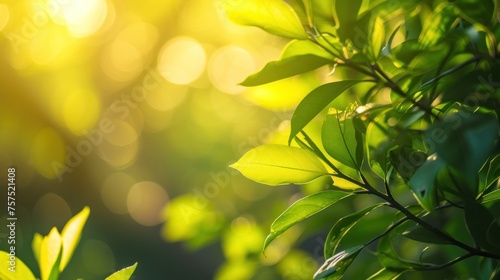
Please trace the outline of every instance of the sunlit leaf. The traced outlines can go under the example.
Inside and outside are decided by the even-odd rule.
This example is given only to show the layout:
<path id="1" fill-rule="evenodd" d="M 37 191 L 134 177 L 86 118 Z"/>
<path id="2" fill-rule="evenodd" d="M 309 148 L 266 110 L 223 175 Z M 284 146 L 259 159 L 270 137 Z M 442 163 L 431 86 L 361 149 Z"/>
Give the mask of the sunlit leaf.
<path id="1" fill-rule="evenodd" d="M 350 1 L 335 1 L 335 13 L 338 23 L 338 35 L 342 41 L 344 41 L 348 33 L 353 32 L 353 27 L 355 26 L 360 8 L 363 1 L 361 0 L 354 0 Z"/>
<path id="2" fill-rule="evenodd" d="M 62 257 L 61 262 L 59 267 L 59 271 L 63 271 L 67 265 L 71 258 L 73 254 L 75 249 L 79 242 L 81 237 L 81 233 L 90 213 L 90 210 L 88 206 L 86 206 L 77 214 L 68 221 L 61 232 L 61 236 L 63 245 L 62 252 Z"/>
<path id="3" fill-rule="evenodd" d="M 482 203 L 485 204 L 490 202 L 495 201 L 500 199 L 500 190 L 496 190 L 492 192 L 487 194 L 482 197 Z"/>
<path id="4" fill-rule="evenodd" d="M 341 191 L 324 191 L 303 198 L 295 202 L 276 219 L 272 224 L 270 233 L 265 240 L 264 249 L 276 238 L 281 234 L 294 225 L 307 218 L 314 215 L 341 200 L 354 194 L 353 193 Z"/>
<path id="5" fill-rule="evenodd" d="M 40 271 L 42 280 L 57 280 L 59 276 L 59 266 L 61 261 L 62 251 L 62 240 L 58 230 L 54 227 L 47 236 L 45 236 L 42 242 L 40 252 Z"/>
<path id="6" fill-rule="evenodd" d="M 257 182 L 270 185 L 280 185 L 292 183 L 296 183 L 300 184 L 307 183 L 321 176 L 329 174 L 323 164 L 315 154 L 309 150 L 293 147 L 271 144 L 260 146 L 249 151 L 245 154 L 235 163 L 230 167 L 237 169 L 246 177 Z"/>
<path id="7" fill-rule="evenodd" d="M 41 245 L 43 240 L 43 236 L 41 234 L 37 233 L 35 233 L 32 242 L 32 249 L 37 263 L 39 263 L 40 259 L 40 255 Z"/>
<path id="8" fill-rule="evenodd" d="M 220 5 L 225 11 L 227 15 L 233 22 L 244 25 L 249 25 L 258 27 L 272 34 L 294 39 L 306 39 L 308 36 L 301 24 L 299 19 L 293 10 L 285 1 L 277 0 L 220 0 Z"/>
<path id="9" fill-rule="evenodd" d="M 485 189 L 486 189 L 494 183 L 500 178 L 500 155 L 496 155 L 491 161 L 490 164 L 485 180 Z"/>
<path id="10" fill-rule="evenodd" d="M 293 139 L 307 124 L 331 102 L 346 90 L 358 83 L 363 82 L 356 80 L 344 80 L 346 81 L 335 82 L 322 85 L 310 92 L 300 103 L 297 107 L 291 119 L 291 130 L 289 140 L 289 145 Z"/>
<path id="11" fill-rule="evenodd" d="M 438 202 L 437 200 L 436 179 L 441 169 L 445 166 L 445 162 L 435 155 L 430 155 L 427 159 L 425 163 L 416 170 L 409 182 L 409 186 L 417 200 L 422 207 L 428 211 L 433 211 L 436 206 Z"/>
<path id="12" fill-rule="evenodd" d="M 357 224 L 362 218 L 373 210 L 383 205 L 384 204 L 375 204 L 362 210 L 349 215 L 344 217 L 337 221 L 330 231 L 325 242 L 324 249 L 325 258 L 332 257 L 337 250 L 340 243 L 346 234 L 351 230 L 353 226 Z"/>
<path id="13" fill-rule="evenodd" d="M 26 265 L 18 256 L 15 256 L 15 260 L 11 265 L 11 259 L 10 252 L 0 251 L 0 263 L 2 264 L 0 267 L 0 279 L 5 280 L 34 280 L 36 279 L 34 275 L 30 269 Z M 12 267 L 14 271 L 8 269 Z"/>
<path id="14" fill-rule="evenodd" d="M 114 273 L 106 278 L 104 279 L 107 280 L 129 280 L 134 272 L 137 266 L 137 261 L 134 265 L 124 268 Z"/>
<path id="15" fill-rule="evenodd" d="M 384 267 L 376 273 L 368 278 L 367 280 L 394 280 L 396 279 L 404 273 L 404 270 L 400 269 L 393 269 L 385 267 Z"/>
<path id="16" fill-rule="evenodd" d="M 264 84 L 279 80 L 299 74 L 311 71 L 332 62 L 330 60 L 310 54 L 303 54 L 305 55 L 292 56 L 278 61 L 274 61 L 266 64 L 264 68 L 258 72 L 246 78 L 241 84 L 244 86 L 255 86 Z"/>
<path id="17" fill-rule="evenodd" d="M 327 115 L 323 124 L 321 136 L 323 145 L 327 153 L 339 162 L 355 169 L 359 169 L 362 158 L 362 153 L 363 145 L 360 133 L 354 128 L 352 117 L 352 113 L 347 111 L 337 113 L 336 110 L 331 110 Z"/>
<path id="18" fill-rule="evenodd" d="M 359 245 L 340 252 L 328 259 L 323 264 L 314 275 L 314 280 L 319 280 L 328 277 L 329 280 L 340 279 L 349 266 L 359 253 L 365 246 L 363 245 Z"/>
<path id="19" fill-rule="evenodd" d="M 434 12 L 431 18 L 425 26 L 418 40 L 419 40 L 420 44 L 423 49 L 436 45 L 449 31 L 455 22 L 457 22 L 457 16 L 456 7 L 451 3 L 447 2 L 443 2 L 442 4 L 435 8 Z"/>
<path id="20" fill-rule="evenodd" d="M 435 49 L 426 50 L 420 53 L 414 57 L 409 65 L 409 69 L 413 75 L 418 75 L 434 70 L 439 67 L 439 66 L 446 57 L 449 51 L 447 47 L 439 47 Z"/>
<path id="21" fill-rule="evenodd" d="M 381 18 L 377 16 L 371 19 L 369 25 L 368 30 L 370 30 L 369 35 L 370 33 L 370 39 L 368 55 L 374 61 L 378 60 L 385 42 L 385 30 L 384 23 Z"/>
<path id="22" fill-rule="evenodd" d="M 500 235 L 500 225 L 494 217 L 486 207 L 476 202 L 470 202 L 465 205 L 464 212 L 465 218 L 468 230 L 471 235 L 478 244 L 484 249 L 491 252 L 496 253 L 500 253 L 500 239 L 498 238 Z"/>

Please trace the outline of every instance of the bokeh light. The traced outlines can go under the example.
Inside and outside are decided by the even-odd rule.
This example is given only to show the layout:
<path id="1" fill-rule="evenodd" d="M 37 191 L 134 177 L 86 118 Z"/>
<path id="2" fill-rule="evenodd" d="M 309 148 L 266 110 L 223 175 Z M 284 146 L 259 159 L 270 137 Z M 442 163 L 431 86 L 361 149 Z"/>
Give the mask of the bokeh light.
<path id="1" fill-rule="evenodd" d="M 243 92 L 246 88 L 237 84 L 241 83 L 249 75 L 256 71 L 256 68 L 254 59 L 249 51 L 241 47 L 233 45 L 228 45 L 217 50 L 211 57 L 208 64 L 209 69 L 208 74 L 213 85 L 222 92 L 233 94 L 237 94 Z"/>
<path id="2" fill-rule="evenodd" d="M 66 154 L 64 141 L 54 129 L 47 126 L 38 132 L 33 141 L 31 151 L 31 162 L 38 172 L 47 178 L 51 179 L 56 177 L 62 170 L 60 166 L 65 163 L 65 156 Z"/>
<path id="3" fill-rule="evenodd" d="M 90 239 L 85 241 L 82 246 L 81 255 L 83 264 L 87 269 L 87 270 L 91 271 L 96 275 L 108 275 L 112 273 L 115 269 L 115 260 L 114 253 L 108 245 L 102 241 L 94 239 Z"/>
<path id="4" fill-rule="evenodd" d="M 0 32 L 6 26 L 9 20 L 10 16 L 10 14 L 8 6 L 4 4 L 0 4 Z"/>
<path id="5" fill-rule="evenodd" d="M 46 8 L 53 21 L 62 25 L 66 25 L 71 35 L 75 37 L 83 37 L 91 35 L 100 28 L 106 18 L 108 8 L 106 0 L 76 0 L 68 1 L 52 0 L 47 4 Z"/>
<path id="6" fill-rule="evenodd" d="M 181 36 L 169 40 L 162 48 L 158 57 L 158 69 L 162 76 L 169 82 L 182 85 L 191 83 L 201 76 L 205 68 L 206 62 L 206 54 L 202 45 L 194 39 L 189 37 Z"/>
<path id="7" fill-rule="evenodd" d="M 119 214 L 128 214 L 127 200 L 128 194 L 133 185 L 136 183 L 135 179 L 131 176 L 125 173 L 118 172 L 110 175 L 103 183 L 101 189 L 101 196 L 104 203 L 108 209 L 114 213 Z"/>
<path id="8" fill-rule="evenodd" d="M 47 234 L 52 227 L 55 226 L 61 228 L 72 215 L 71 211 L 66 201 L 60 196 L 56 194 L 51 192 L 44 195 L 39 198 L 33 208 L 33 215 L 32 213 L 33 220 L 38 231 L 44 233 L 42 234 Z"/>
<path id="9" fill-rule="evenodd" d="M 127 206 L 131 216 L 137 223 L 146 226 L 153 226 L 162 222 L 161 216 L 161 212 L 168 200 L 168 196 L 165 190 L 159 184 L 149 181 L 144 181 L 135 184 L 129 191 L 127 199 Z"/>

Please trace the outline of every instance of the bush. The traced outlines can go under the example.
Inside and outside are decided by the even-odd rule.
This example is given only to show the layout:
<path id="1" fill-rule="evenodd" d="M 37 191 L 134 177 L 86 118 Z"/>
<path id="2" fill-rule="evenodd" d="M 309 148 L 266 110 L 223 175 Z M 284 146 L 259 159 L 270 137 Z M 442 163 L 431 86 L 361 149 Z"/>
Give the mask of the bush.
<path id="1" fill-rule="evenodd" d="M 338 279 L 347 273 L 372 279 L 395 279 L 409 271 L 442 271 L 482 279 L 496 279 L 500 273 L 500 193 L 498 181 L 500 170 L 499 146 L 500 46 L 497 41 L 500 35 L 500 3 L 496 1 L 461 0 L 453 1 L 397 1 L 353 0 L 349 1 L 299 0 L 280 1 L 227 0 L 222 3 L 229 18 L 237 23 L 259 27 L 268 32 L 291 40 L 284 49 L 280 59 L 269 63 L 257 73 L 247 78 L 241 85 L 256 86 L 330 66 L 330 77 L 319 77 L 325 82 L 310 92 L 297 106 L 292 118 L 288 145 L 264 145 L 251 150 L 232 166 L 254 181 L 270 185 L 304 184 L 316 179 L 328 177 L 334 179 L 330 187 L 296 201 L 275 220 L 264 245 L 264 250 L 274 239 L 294 225 L 341 201 L 363 196 L 375 197 L 358 206 L 359 210 L 336 221 L 324 220 L 331 228 L 324 245 L 325 261 L 313 279 Z M 348 266 L 361 254 L 373 249 L 379 261 L 377 272 L 364 275 L 368 271 L 348 272 Z M 321 130 L 315 129 L 312 123 L 323 120 Z M 362 232 L 361 237 L 353 238 L 353 231 Z"/>

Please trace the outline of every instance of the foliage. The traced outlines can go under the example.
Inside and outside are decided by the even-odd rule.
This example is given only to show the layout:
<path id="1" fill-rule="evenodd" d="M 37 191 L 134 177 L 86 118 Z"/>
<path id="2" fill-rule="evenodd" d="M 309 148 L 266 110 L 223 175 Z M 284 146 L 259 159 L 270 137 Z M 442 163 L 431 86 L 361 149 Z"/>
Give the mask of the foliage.
<path id="1" fill-rule="evenodd" d="M 90 213 L 90 209 L 86 207 L 69 220 L 65 225 L 61 233 L 54 227 L 46 237 L 38 233 L 35 234 L 32 243 L 33 252 L 39 266 L 41 280 L 57 280 L 69 262 L 81 238 L 81 233 Z M 9 280 L 20 279 L 33 280 L 37 279 L 29 268 L 24 263 L 20 258 L 16 257 L 15 262 L 15 271 L 9 270 L 9 266 L 5 265 L 0 268 L 0 273 L 1 279 Z M 118 271 L 105 279 L 107 280 L 129 280 L 135 269 L 137 264 Z M 3 261 L 7 263 L 11 260 L 8 252 L 0 251 L 0 255 Z"/>
<path id="2" fill-rule="evenodd" d="M 272 34 L 293 39 L 285 48 L 281 59 L 269 63 L 259 72 L 247 78 L 242 84 L 246 86 L 261 85 L 329 65 L 333 77 L 322 77 L 324 84 L 311 91 L 298 105 L 292 117 L 288 146 L 264 145 L 251 150 L 232 166 L 254 181 L 270 185 L 293 183 L 303 184 L 319 177 L 330 176 L 334 181 L 329 190 L 317 192 L 297 201 L 275 220 L 263 249 L 290 227 L 348 197 L 373 196 L 376 202 L 359 206 L 359 211 L 347 215 L 334 223 L 329 220 L 321 222 L 332 227 L 324 245 L 325 261 L 313 279 L 338 279 L 349 272 L 348 268 L 365 250 L 375 250 L 379 261 L 378 271 L 365 276 L 371 279 L 395 279 L 409 271 L 426 271 L 447 270 L 459 275 L 492 280 L 500 270 L 499 161 L 500 44 L 499 3 L 493 0 L 421 1 L 385 1 L 363 0 L 344 1 L 290 0 L 286 1 L 228 0 L 223 2 L 229 18 L 236 22 L 258 27 Z M 376 235 L 352 244 L 348 238 L 350 229 L 365 229 L 387 219 L 393 220 Z M 319 118 L 324 120 L 320 132 L 312 126 Z M 373 211 L 381 214 L 377 216 L 369 215 Z"/>

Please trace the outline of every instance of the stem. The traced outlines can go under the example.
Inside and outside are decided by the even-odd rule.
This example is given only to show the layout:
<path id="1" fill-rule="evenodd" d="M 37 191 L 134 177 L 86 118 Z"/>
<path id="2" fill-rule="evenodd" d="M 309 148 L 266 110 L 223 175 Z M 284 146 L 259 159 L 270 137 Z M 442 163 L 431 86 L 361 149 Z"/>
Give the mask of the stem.
<path id="1" fill-rule="evenodd" d="M 382 71 L 382 69 L 377 65 L 379 64 L 375 64 L 371 66 L 374 70 L 374 71 L 380 74 L 386 82 L 385 81 L 385 85 L 392 89 L 395 93 L 404 98 L 405 98 L 409 99 L 411 103 L 425 112 L 431 116 L 432 116 L 437 119 L 441 119 L 440 118 L 437 114 L 433 112 L 431 108 L 425 105 L 420 102 L 415 100 L 407 95 L 386 73 Z"/>
<path id="2" fill-rule="evenodd" d="M 421 88 L 423 88 L 429 85 L 438 81 L 442 78 L 455 72 L 463 68 L 472 63 L 474 63 L 479 61 L 482 59 L 479 57 L 474 57 L 455 67 L 443 72 L 437 76 L 432 79 L 421 85 Z"/>

